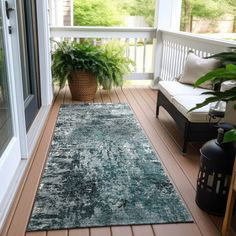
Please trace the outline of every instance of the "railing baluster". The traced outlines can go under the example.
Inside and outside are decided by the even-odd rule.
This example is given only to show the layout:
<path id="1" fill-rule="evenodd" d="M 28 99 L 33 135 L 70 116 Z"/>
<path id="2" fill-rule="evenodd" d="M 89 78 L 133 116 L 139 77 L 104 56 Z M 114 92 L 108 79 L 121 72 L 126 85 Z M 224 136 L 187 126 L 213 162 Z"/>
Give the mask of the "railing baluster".
<path id="1" fill-rule="evenodd" d="M 180 67 L 179 69 L 180 71 L 181 74 L 182 72 L 185 60 L 185 46 L 184 45 L 180 45 L 181 49 L 181 54 L 180 63 Z"/>
<path id="2" fill-rule="evenodd" d="M 170 79 L 173 79 L 175 77 L 175 73 L 174 69 L 176 68 L 174 68 L 175 64 L 174 63 L 175 61 L 174 42 L 170 42 L 170 48 L 171 52 L 170 57 Z"/>
<path id="3" fill-rule="evenodd" d="M 165 81 L 166 79 L 166 72 L 165 74 L 166 70 L 167 63 L 166 59 L 167 53 L 167 44 L 166 40 L 164 40 L 163 45 L 163 55 L 162 53 L 163 59 L 162 64 L 161 75 L 161 79 L 162 77 Z"/>
<path id="4" fill-rule="evenodd" d="M 179 44 L 177 44 L 177 50 L 176 48 L 177 52 L 177 64 L 178 62 L 177 67 L 177 75 L 178 77 L 181 73 L 181 45 Z"/>
<path id="5" fill-rule="evenodd" d="M 164 74 L 166 81 L 168 78 L 167 72 L 168 68 L 168 41 L 166 41 L 165 44 L 165 67 Z"/>
<path id="6" fill-rule="evenodd" d="M 134 43 L 135 41 L 134 46 L 134 56 L 135 66 L 134 71 L 137 72 L 137 38 L 135 38 Z"/>
<path id="7" fill-rule="evenodd" d="M 178 69 L 179 65 L 178 67 L 179 63 L 179 57 L 178 52 L 179 44 L 176 43 L 175 46 L 175 75 L 176 77 L 179 76 L 179 73 Z"/>
<path id="8" fill-rule="evenodd" d="M 97 40 L 95 39 L 93 39 L 93 45 L 96 46 L 97 44 Z"/>
<path id="9" fill-rule="evenodd" d="M 166 71 L 167 73 L 167 79 L 170 80 L 171 78 L 170 79 L 171 75 L 170 77 L 171 65 L 171 43 L 172 42 L 168 41 L 168 52 L 167 57 L 168 61 L 167 66 L 168 70 Z"/>
<path id="10" fill-rule="evenodd" d="M 175 43 L 173 43 L 173 74 L 175 78 L 177 75 L 177 68 L 178 64 L 177 60 L 178 58 L 176 57 L 178 57 L 177 53 L 178 55 L 177 50 L 177 44 Z"/>
<path id="11" fill-rule="evenodd" d="M 144 42 L 143 47 L 144 45 L 143 52 L 143 71 L 141 72 L 146 72 L 146 48 L 147 40 L 145 37 Z"/>
<path id="12" fill-rule="evenodd" d="M 130 40 L 131 39 L 127 38 L 125 40 L 126 45 L 127 44 L 126 51 L 126 55 L 129 59 L 130 57 Z"/>

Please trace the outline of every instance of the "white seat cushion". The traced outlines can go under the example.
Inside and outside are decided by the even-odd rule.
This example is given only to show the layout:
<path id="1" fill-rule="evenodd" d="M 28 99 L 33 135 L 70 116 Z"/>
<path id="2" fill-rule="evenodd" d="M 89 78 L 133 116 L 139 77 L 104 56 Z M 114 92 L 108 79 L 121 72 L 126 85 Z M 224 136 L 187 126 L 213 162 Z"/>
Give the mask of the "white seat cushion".
<path id="1" fill-rule="evenodd" d="M 174 96 L 185 95 L 198 96 L 202 93 L 208 91 L 212 91 L 210 90 L 209 90 L 201 88 L 195 88 L 191 85 L 184 84 L 180 83 L 177 81 L 160 81 L 158 85 L 159 87 L 159 89 L 165 96 L 169 101 L 172 101 L 172 97 Z"/>
<path id="2" fill-rule="evenodd" d="M 172 98 L 172 102 L 174 106 L 178 109 L 178 111 L 184 115 L 189 121 L 199 123 L 204 123 L 209 122 L 209 118 L 210 118 L 208 114 L 210 106 L 209 104 L 201 108 L 200 108 L 188 113 L 188 112 L 191 108 L 195 107 L 196 104 L 199 103 L 203 102 L 208 96 L 206 95 L 201 95 L 197 96 L 176 96 Z M 212 119 L 211 122 L 216 122 L 216 120 Z"/>

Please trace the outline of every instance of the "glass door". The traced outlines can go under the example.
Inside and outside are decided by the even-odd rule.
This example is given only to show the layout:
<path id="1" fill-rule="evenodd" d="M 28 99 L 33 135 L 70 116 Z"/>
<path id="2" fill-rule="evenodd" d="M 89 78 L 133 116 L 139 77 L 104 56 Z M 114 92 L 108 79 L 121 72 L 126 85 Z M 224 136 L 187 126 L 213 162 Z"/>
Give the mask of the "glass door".
<path id="1" fill-rule="evenodd" d="M 10 102 L 9 89 L 8 81 L 9 81 L 8 77 L 6 64 L 4 39 L 2 11 L 2 6 L 0 3 L 0 57 L 0 157 L 10 141 L 12 139 L 13 135 L 12 118 Z"/>
<path id="2" fill-rule="evenodd" d="M 17 94 L 19 90 L 19 86 L 15 86 L 18 82 L 15 76 L 15 69 L 17 70 L 13 62 L 13 47 L 15 46 L 13 38 L 17 36 L 16 31 L 12 29 L 12 23 L 11 19 L 13 19 L 14 15 L 13 5 L 8 6 L 6 1 L 0 1 L 0 209 L 0 228 L 2 222 L 1 220 L 6 212 L 8 204 L 1 204 L 10 198 L 7 197 L 13 179 L 21 161 L 21 157 L 20 134 L 19 124 L 17 123 L 20 118 L 18 110 L 18 102 L 20 99 Z M 18 57 L 18 53 L 15 49 L 14 56 Z M 12 18 L 9 18 L 11 14 Z"/>
<path id="3" fill-rule="evenodd" d="M 20 0 L 17 1 L 19 29 L 20 38 L 21 58 L 21 62 L 23 85 L 23 90 L 25 103 L 25 107 L 26 127 L 28 131 L 32 123 L 41 106 L 40 87 L 39 61 L 38 44 L 37 25 L 36 4 L 36 0 Z"/>

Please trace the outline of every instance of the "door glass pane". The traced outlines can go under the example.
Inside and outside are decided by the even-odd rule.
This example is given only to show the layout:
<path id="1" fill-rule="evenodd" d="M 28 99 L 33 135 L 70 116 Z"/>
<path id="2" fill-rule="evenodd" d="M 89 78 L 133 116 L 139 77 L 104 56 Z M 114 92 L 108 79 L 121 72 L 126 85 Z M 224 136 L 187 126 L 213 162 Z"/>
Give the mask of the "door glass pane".
<path id="1" fill-rule="evenodd" d="M 24 1 L 20 0 L 17 2 L 18 12 L 19 29 L 20 41 L 20 47 L 21 63 L 22 73 L 23 93 L 25 102 L 29 98 L 31 94 L 31 89 L 29 76 L 29 67 L 28 56 L 27 43 L 25 33 L 25 16 Z"/>
<path id="2" fill-rule="evenodd" d="M 21 58 L 22 76 L 24 96 L 25 103 L 25 107 L 26 127 L 28 131 L 41 106 L 40 87 L 39 59 L 38 52 L 37 18 L 36 5 L 36 0 L 18 0 L 17 2 L 18 20 L 19 24 L 20 46 L 21 52 L 20 50 Z"/>
<path id="3" fill-rule="evenodd" d="M 0 157 L 13 135 L 12 126 L 12 121 L 10 105 L 9 97 L 8 82 L 7 72 L 6 68 L 5 53 L 4 44 L 3 31 L 2 14 L 1 3 L 0 6 Z"/>

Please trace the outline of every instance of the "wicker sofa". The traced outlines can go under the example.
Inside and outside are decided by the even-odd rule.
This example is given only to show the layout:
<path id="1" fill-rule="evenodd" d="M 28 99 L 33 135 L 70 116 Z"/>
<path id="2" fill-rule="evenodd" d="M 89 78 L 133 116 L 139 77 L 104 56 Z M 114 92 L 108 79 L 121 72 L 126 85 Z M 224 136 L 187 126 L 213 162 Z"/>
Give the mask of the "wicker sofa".
<path id="1" fill-rule="evenodd" d="M 158 88 L 158 94 L 156 112 L 156 116 L 158 117 L 160 106 L 164 107 L 176 122 L 180 129 L 183 139 L 182 153 L 186 153 L 188 141 L 205 141 L 216 137 L 217 131 L 217 119 L 212 119 L 209 115 L 209 105 L 191 112 L 188 111 L 198 103 L 202 102 L 210 95 L 201 95 L 204 92 L 213 90 L 213 84 L 210 82 L 203 83 L 198 89 L 193 86 L 198 78 L 207 73 L 215 69 L 220 65 L 219 61 L 212 58 L 208 59 L 200 57 L 191 51 L 188 52 L 182 74 L 177 78 L 170 81 L 159 81 Z"/>
<path id="2" fill-rule="evenodd" d="M 156 112 L 156 118 L 159 114 L 159 107 L 162 106 L 173 118 L 180 129 L 183 139 L 182 152 L 185 153 L 187 152 L 187 148 L 188 142 L 195 141 L 206 141 L 216 137 L 217 133 L 217 119 L 211 119 L 208 113 L 209 111 L 209 105 L 191 112 L 187 112 L 198 103 L 202 102 L 208 96 L 200 94 L 206 91 L 210 91 L 207 89 L 199 88 L 195 88 L 191 85 L 183 84 L 177 81 L 160 81 L 158 90 Z"/>

